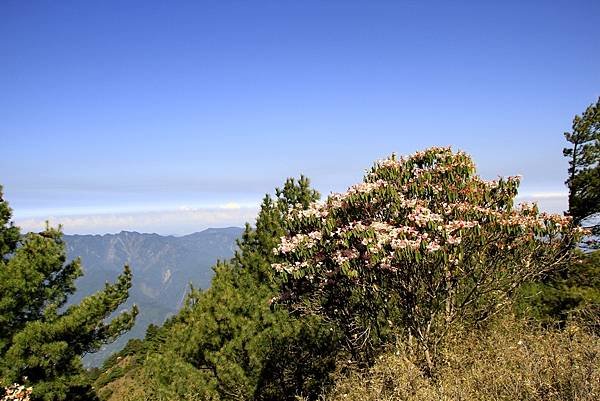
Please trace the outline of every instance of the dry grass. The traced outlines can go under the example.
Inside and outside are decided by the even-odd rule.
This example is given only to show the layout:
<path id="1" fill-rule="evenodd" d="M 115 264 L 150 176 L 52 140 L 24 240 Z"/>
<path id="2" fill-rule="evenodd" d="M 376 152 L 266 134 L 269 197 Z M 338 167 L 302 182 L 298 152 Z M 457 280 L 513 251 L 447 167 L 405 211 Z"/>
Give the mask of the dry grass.
<path id="1" fill-rule="evenodd" d="M 367 372 L 354 374 L 339 380 L 330 394 L 323 398 L 329 401 L 345 400 L 386 401 L 413 400 L 417 401 L 462 400 L 546 400 L 550 401 L 575 400 L 600 400 L 600 342 L 597 336 L 573 324 L 563 331 L 551 331 L 531 328 L 513 318 L 504 318 L 487 329 L 468 333 L 450 339 L 442 355 L 444 363 L 440 365 L 435 380 L 425 377 L 404 351 L 386 354 Z"/>

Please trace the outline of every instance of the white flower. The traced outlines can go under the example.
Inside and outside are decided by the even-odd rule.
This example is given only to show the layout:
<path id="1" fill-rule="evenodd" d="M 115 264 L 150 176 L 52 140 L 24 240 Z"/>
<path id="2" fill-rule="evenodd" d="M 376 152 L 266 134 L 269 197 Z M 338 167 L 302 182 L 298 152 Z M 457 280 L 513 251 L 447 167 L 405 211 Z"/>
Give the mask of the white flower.
<path id="1" fill-rule="evenodd" d="M 449 236 L 447 239 L 447 243 L 451 245 L 459 245 L 461 242 L 461 237 L 457 236 Z"/>
<path id="2" fill-rule="evenodd" d="M 440 246 L 437 242 L 431 242 L 426 246 L 426 250 L 431 253 L 438 251 L 441 247 Z"/>

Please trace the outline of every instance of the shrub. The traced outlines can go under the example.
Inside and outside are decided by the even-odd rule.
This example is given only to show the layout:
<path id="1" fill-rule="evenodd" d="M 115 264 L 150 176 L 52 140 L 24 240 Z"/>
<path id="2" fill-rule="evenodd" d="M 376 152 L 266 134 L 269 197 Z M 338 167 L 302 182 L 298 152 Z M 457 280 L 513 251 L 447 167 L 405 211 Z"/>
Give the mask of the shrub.
<path id="1" fill-rule="evenodd" d="M 432 372 L 436 351 L 450 327 L 458 322 L 480 322 L 497 312 L 507 301 L 510 294 L 523 282 L 561 265 L 571 259 L 571 245 L 579 239 L 583 231 L 572 227 L 569 218 L 539 212 L 535 205 L 512 206 L 519 184 L 518 176 L 486 182 L 476 175 L 474 163 L 468 155 L 445 148 L 432 148 L 405 158 L 392 157 L 376 163 L 361 183 L 353 186 L 345 193 L 332 195 L 323 203 L 313 203 L 308 209 L 290 208 L 286 222 L 289 233 L 274 251 L 281 259 L 271 266 L 281 274 L 283 282 L 278 300 L 297 312 L 318 315 L 340 328 L 353 361 L 366 365 L 372 361 L 379 347 L 390 342 L 396 332 L 414 340 L 422 351 L 425 368 Z"/>

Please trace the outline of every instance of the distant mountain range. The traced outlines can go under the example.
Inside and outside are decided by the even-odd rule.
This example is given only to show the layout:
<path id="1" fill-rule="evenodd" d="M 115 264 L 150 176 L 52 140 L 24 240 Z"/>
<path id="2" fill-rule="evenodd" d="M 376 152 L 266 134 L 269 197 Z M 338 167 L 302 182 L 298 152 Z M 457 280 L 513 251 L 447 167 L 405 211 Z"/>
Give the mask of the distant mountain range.
<path id="1" fill-rule="evenodd" d="M 113 282 L 122 271 L 125 264 L 130 265 L 133 275 L 133 281 L 129 299 L 123 308 L 136 304 L 141 309 L 133 329 L 121 337 L 114 343 L 106 346 L 97 353 L 88 355 L 83 359 L 86 366 L 97 366 L 109 355 L 123 346 L 130 338 L 142 338 L 149 323 L 162 324 L 167 317 L 175 313 L 181 308 L 190 284 L 200 288 L 208 288 L 213 274 L 212 267 L 217 261 L 232 258 L 236 248 L 236 241 L 243 232 L 242 228 L 233 227 L 229 228 L 211 229 L 179 237 L 123 231 L 117 234 L 95 235 L 64 235 L 69 260 L 80 256 L 85 274 L 76 281 L 77 292 L 69 299 L 69 303 L 77 303 L 84 297 L 102 289 L 106 281 Z"/>

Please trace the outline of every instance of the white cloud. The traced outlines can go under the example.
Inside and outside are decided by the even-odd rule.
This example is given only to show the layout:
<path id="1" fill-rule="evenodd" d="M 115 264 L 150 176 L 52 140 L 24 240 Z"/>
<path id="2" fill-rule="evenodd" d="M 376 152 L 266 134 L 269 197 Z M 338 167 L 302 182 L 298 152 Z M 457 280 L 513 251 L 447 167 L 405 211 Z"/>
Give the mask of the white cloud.
<path id="1" fill-rule="evenodd" d="M 227 209 L 231 210 L 236 209 L 240 209 L 241 207 L 242 206 L 237 203 L 233 202 L 230 202 L 220 206 L 221 209 Z"/>
<path id="2" fill-rule="evenodd" d="M 219 206 L 211 207 L 199 207 L 183 206 L 170 210 L 137 212 L 99 213 L 64 215 L 55 215 L 21 218 L 16 218 L 15 223 L 22 228 L 23 232 L 43 230 L 47 220 L 54 226 L 61 224 L 65 233 L 70 234 L 98 234 L 119 232 L 123 230 L 145 232 L 155 232 L 161 234 L 183 235 L 212 227 L 243 226 L 247 222 L 254 223 L 258 210 L 258 206 L 241 205 L 233 201 Z M 568 208 L 568 194 L 561 192 L 538 192 L 518 195 L 517 202 L 537 202 L 541 210 L 560 214 Z"/>
<path id="3" fill-rule="evenodd" d="M 555 199 L 562 198 L 566 199 L 568 197 L 568 193 L 566 192 L 536 192 L 529 195 L 531 198 L 544 199 L 553 198 Z"/>
<path id="4" fill-rule="evenodd" d="M 561 214 L 568 209 L 568 194 L 563 192 L 537 192 L 535 193 L 526 193 L 517 197 L 517 202 L 536 202 L 540 210 L 553 213 Z"/>
<path id="5" fill-rule="evenodd" d="M 247 222 L 254 223 L 258 211 L 258 207 L 242 207 L 237 204 L 237 207 L 201 208 L 180 208 L 173 210 L 133 213 L 92 214 L 39 217 L 20 219 L 16 219 L 15 224 L 21 227 L 24 232 L 42 230 L 48 220 L 52 226 L 61 224 L 65 233 L 70 234 L 98 234 L 119 232 L 123 230 L 145 232 L 155 232 L 161 234 L 167 234 L 182 235 L 202 230 L 211 227 L 243 226 Z"/>

